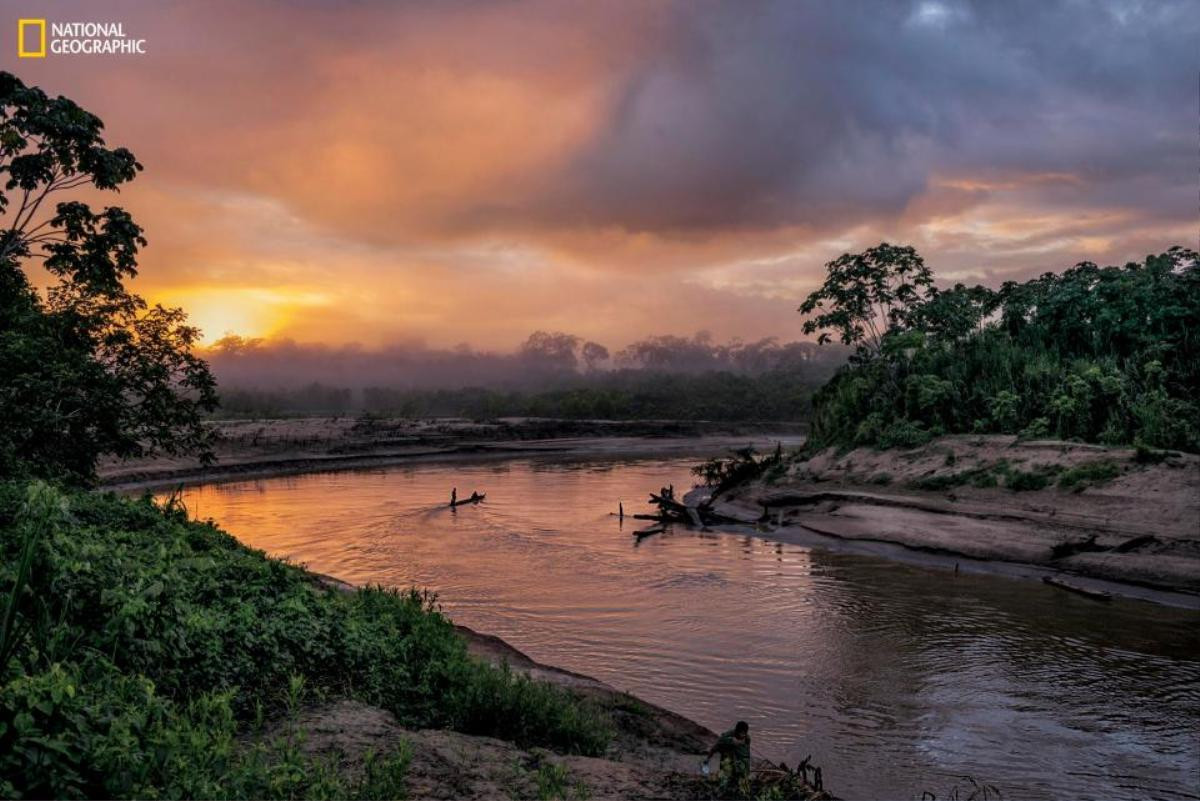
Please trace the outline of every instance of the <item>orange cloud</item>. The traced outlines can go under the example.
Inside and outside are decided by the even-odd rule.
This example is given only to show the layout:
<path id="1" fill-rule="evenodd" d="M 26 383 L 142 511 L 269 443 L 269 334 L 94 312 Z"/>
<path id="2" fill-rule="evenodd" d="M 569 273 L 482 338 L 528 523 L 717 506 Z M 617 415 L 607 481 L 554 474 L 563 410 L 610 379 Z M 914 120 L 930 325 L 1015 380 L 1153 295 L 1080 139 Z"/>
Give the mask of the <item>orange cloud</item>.
<path id="1" fill-rule="evenodd" d="M 942 277 L 994 281 L 1060 268 L 1083 258 L 1116 262 L 1194 238 L 1194 172 L 1183 182 L 1178 158 L 1193 158 L 1193 140 L 1173 134 L 1179 104 L 1144 90 L 1162 86 L 1153 70 L 1188 39 L 1187 15 L 1162 14 L 1137 25 L 1146 44 L 1091 48 L 1086 59 L 1121 51 L 1120 79 L 1080 81 L 1080 53 L 1064 54 L 1051 24 L 1039 19 L 974 20 L 966 12 L 931 27 L 910 24 L 902 8 L 850 20 L 805 4 L 703 6 L 637 2 L 270 3 L 140 4 L 98 0 L 50 6 L 55 14 L 113 18 L 147 40 L 149 55 L 122 59 L 51 58 L 4 66 L 53 93 L 67 94 L 106 120 L 110 143 L 130 146 L 146 166 L 145 174 L 116 197 L 148 230 L 138 287 L 151 298 L 188 307 L 210 341 L 228 331 L 333 343 L 411 340 L 509 349 L 534 329 L 564 329 L 617 346 L 649 334 L 711 329 L 717 337 L 798 336 L 797 302 L 820 281 L 824 261 L 885 239 L 914 243 Z M 1086 21 L 1094 41 L 1123 41 L 1121 30 L 1095 14 Z"/>

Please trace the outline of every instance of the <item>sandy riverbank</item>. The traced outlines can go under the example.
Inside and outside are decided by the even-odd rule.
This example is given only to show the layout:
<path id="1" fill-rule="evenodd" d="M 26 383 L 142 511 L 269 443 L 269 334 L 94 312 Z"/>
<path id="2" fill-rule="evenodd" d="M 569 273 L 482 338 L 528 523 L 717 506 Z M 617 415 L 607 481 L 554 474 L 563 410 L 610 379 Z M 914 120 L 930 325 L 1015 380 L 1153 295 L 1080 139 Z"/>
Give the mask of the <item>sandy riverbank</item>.
<path id="1" fill-rule="evenodd" d="M 369 750 L 379 752 L 406 741 L 412 756 L 407 776 L 409 798 L 421 799 L 490 798 L 545 798 L 538 778 L 546 766 L 564 771 L 569 796 L 597 799 L 706 799 L 718 797 L 718 784 L 700 774 L 698 767 L 717 734 L 687 718 L 644 701 L 593 678 L 537 662 L 499 638 L 456 625 L 473 656 L 570 690 L 593 701 L 611 718 L 617 735 L 603 758 L 563 755 L 540 749 L 524 749 L 511 742 L 444 730 L 407 730 L 386 710 L 345 699 L 307 709 L 296 723 L 306 734 L 304 748 L 315 754 L 334 754 L 350 764 L 361 762 Z M 784 773 L 766 760 L 757 759 L 754 767 L 763 792 L 773 784 L 787 792 L 775 798 L 828 799 L 834 796 L 803 783 L 777 784 Z M 350 592 L 353 586 L 329 576 L 316 576 L 320 583 Z"/>
<path id="2" fill-rule="evenodd" d="M 394 464 L 535 457 L 712 455 L 752 442 L 801 441 L 803 428 L 792 424 L 729 424 L 698 421 L 576 421 L 508 418 L 485 422 L 451 419 L 425 420 L 362 418 L 290 418 L 286 419 L 215 421 L 217 462 L 206 467 L 192 458 L 164 456 L 102 463 L 99 469 L 100 482 L 108 489 L 127 490 L 184 483 L 191 484 L 242 478 L 257 478 L 338 469 L 349 469 Z"/>
<path id="3" fill-rule="evenodd" d="M 1180 595 L 1176 598 L 1148 597 L 1191 606 L 1200 602 L 1200 456 L 1178 453 L 1140 454 L 1133 450 L 1062 442 L 1018 442 L 1014 437 L 949 436 L 915 449 L 882 451 L 865 448 L 842 453 L 830 449 L 808 459 L 798 459 L 718 498 L 713 511 L 758 528 L 773 539 L 805 543 L 817 535 L 851 543 L 891 545 L 934 557 L 951 566 L 958 560 L 1012 567 L 1015 573 L 1035 577 L 1066 574 L 1095 589 L 1115 589 L 1095 581 L 1114 582 Z M 707 491 L 694 490 L 688 502 L 699 502 Z"/>

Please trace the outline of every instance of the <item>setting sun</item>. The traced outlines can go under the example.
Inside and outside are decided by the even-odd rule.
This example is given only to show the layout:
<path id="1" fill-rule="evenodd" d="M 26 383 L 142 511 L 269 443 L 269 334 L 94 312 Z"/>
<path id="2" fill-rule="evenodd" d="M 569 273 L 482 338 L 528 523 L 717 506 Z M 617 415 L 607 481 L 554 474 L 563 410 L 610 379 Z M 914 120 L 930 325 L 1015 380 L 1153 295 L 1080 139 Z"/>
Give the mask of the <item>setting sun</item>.
<path id="1" fill-rule="evenodd" d="M 198 287 L 177 289 L 151 296 L 151 300 L 169 306 L 181 306 L 187 310 L 190 323 L 201 330 L 200 344 L 209 346 L 226 335 L 234 334 L 247 338 L 271 337 L 281 331 L 295 317 L 297 310 L 327 305 L 327 298 L 319 293 L 281 289 L 251 288 L 220 288 Z"/>

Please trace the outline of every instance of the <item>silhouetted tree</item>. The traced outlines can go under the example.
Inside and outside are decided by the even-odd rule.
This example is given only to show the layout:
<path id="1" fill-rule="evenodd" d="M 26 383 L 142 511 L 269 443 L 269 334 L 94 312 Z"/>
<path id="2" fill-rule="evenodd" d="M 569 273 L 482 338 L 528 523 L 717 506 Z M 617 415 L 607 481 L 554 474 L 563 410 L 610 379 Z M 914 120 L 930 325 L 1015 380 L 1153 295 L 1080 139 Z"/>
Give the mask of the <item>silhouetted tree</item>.
<path id="1" fill-rule="evenodd" d="M 552 371 L 574 371 L 577 366 L 576 350 L 582 340 L 578 336 L 557 332 L 535 331 L 520 348 L 520 355 L 533 369 Z"/>
<path id="2" fill-rule="evenodd" d="M 137 250 L 146 244 L 141 228 L 118 206 L 95 211 L 84 202 L 68 199 L 71 191 L 88 187 L 110 191 L 133 179 L 142 168 L 127 149 L 105 147 L 101 120 L 65 97 L 50 98 L 39 88 L 27 87 L 12 74 L 0 73 L 0 221 L 0 440 L 0 473 L 28 473 L 83 482 L 93 478 L 97 460 L 106 453 L 125 458 L 155 452 L 210 454 L 210 431 L 202 424 L 201 413 L 216 406 L 215 383 L 205 363 L 190 351 L 198 335 L 181 310 L 152 306 L 125 288 L 124 281 L 137 275 Z M 34 288 L 25 272 L 39 261 L 53 281 L 44 295 Z"/>
<path id="3" fill-rule="evenodd" d="M 802 324 L 805 335 L 820 331 L 818 342 L 823 344 L 832 340 L 831 332 L 836 333 L 842 343 L 856 348 L 858 358 L 865 360 L 879 355 L 888 330 L 905 328 L 912 314 L 933 292 L 933 276 L 913 247 L 882 243 L 859 254 L 846 254 L 826 264 L 827 274 L 825 283 L 805 299 L 798 311 L 812 316 Z"/>
<path id="4" fill-rule="evenodd" d="M 611 357 L 608 349 L 600 343 L 589 341 L 583 345 L 581 353 L 583 360 L 588 371 L 593 371 L 599 368 L 600 364 L 606 361 Z"/>

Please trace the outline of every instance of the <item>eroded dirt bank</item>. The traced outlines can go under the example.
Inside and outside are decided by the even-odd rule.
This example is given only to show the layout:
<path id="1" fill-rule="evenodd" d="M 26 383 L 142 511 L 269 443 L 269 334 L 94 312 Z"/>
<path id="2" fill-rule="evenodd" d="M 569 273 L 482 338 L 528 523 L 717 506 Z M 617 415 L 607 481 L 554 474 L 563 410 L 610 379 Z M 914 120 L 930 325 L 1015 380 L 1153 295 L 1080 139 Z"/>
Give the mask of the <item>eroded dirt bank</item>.
<path id="1" fill-rule="evenodd" d="M 570 690 L 593 701 L 611 718 L 616 734 L 603 758 L 560 754 L 539 748 L 525 749 L 511 742 L 439 729 L 414 730 L 403 727 L 389 711 L 345 698 L 306 709 L 291 725 L 304 733 L 302 748 L 311 753 L 335 758 L 351 770 L 359 769 L 369 752 L 385 752 L 404 742 L 412 756 L 407 775 L 408 798 L 422 799 L 497 798 L 686 799 L 720 798 L 719 785 L 698 772 L 703 755 L 716 739 L 716 733 L 687 718 L 629 695 L 593 678 L 536 662 L 500 638 L 456 626 L 473 656 Z M 759 758 L 755 760 L 756 795 L 780 792 L 769 797 L 812 799 L 834 798 L 806 782 L 789 778 L 779 767 Z M 318 582 L 347 592 L 354 587 L 330 576 L 317 575 Z"/>
<path id="2" fill-rule="evenodd" d="M 511 417 L 482 423 L 458 419 L 419 420 L 371 418 L 311 418 L 217 421 L 212 424 L 217 433 L 216 462 L 206 467 L 191 457 L 158 456 L 150 458 L 106 462 L 98 469 L 102 485 L 117 490 L 180 483 L 193 483 L 403 463 L 530 456 L 628 456 L 718 453 L 769 433 L 773 440 L 792 431 L 798 440 L 803 428 L 788 424 L 718 423 L 699 421 L 575 421 Z"/>
<path id="3" fill-rule="evenodd" d="M 1035 566 L 1041 575 L 1078 576 L 1087 589 L 1089 579 L 1123 582 L 1200 598 L 1200 456 L 1171 452 L 1149 452 L 1053 441 L 1018 442 L 1015 437 L 948 436 L 914 449 L 883 451 L 863 448 L 844 453 L 826 450 L 809 459 L 791 459 L 748 484 L 718 496 L 711 509 L 720 515 L 765 529 L 772 538 L 797 539 L 812 533 L 848 541 L 891 543 L 926 553 L 977 560 Z M 707 490 L 696 490 L 688 496 L 689 504 L 702 501 Z"/>

